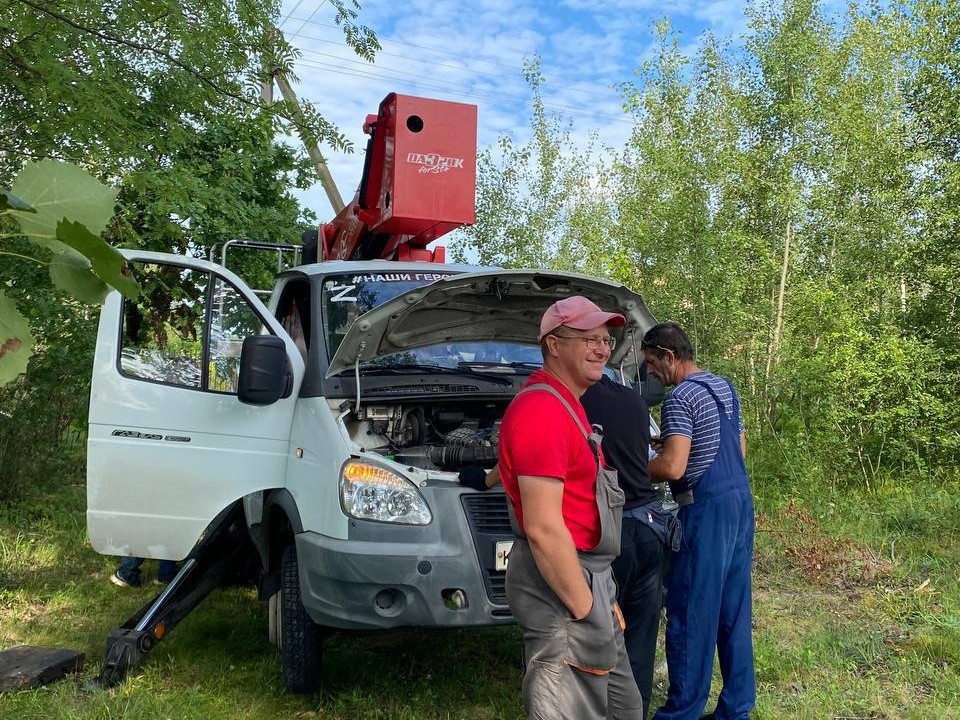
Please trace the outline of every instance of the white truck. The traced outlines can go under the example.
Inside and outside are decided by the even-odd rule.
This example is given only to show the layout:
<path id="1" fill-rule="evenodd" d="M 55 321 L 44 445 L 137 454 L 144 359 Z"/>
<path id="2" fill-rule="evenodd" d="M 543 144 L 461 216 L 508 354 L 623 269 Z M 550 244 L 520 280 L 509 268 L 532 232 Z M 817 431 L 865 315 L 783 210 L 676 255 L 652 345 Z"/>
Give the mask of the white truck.
<path id="1" fill-rule="evenodd" d="M 102 307 L 92 378 L 88 448 L 88 534 L 99 553 L 184 561 L 174 581 L 110 635 L 101 683 L 116 683 L 216 586 L 237 581 L 254 583 L 269 606 L 269 632 L 279 640 L 285 685 L 292 693 L 316 690 L 324 636 L 333 629 L 488 626 L 513 621 L 504 594 L 504 570 L 513 537 L 503 490 L 478 493 L 458 483 L 458 471 L 468 465 L 492 466 L 496 461 L 498 429 L 504 409 L 542 358 L 536 341 L 540 314 L 555 300 L 578 293 L 628 317 L 610 363 L 626 380 L 637 380 L 640 337 L 654 321 L 640 296 L 622 285 L 571 273 L 476 268 L 422 259 L 325 259 L 282 271 L 266 305 L 239 276 L 219 264 L 175 254 L 123 251 L 143 291 L 137 302 L 112 293 Z M 320 229 L 321 258 L 330 256 L 336 233 Z"/>

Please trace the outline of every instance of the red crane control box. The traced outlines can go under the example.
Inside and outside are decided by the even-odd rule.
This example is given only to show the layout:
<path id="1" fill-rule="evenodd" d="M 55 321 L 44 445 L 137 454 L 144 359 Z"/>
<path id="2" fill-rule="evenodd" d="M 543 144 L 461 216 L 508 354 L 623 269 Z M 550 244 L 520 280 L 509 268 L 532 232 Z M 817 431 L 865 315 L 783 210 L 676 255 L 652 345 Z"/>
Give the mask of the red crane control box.
<path id="1" fill-rule="evenodd" d="M 443 254 L 425 250 L 429 243 L 454 229 L 475 222 L 477 109 L 475 105 L 409 96 L 392 93 L 382 101 L 377 114 L 367 116 L 363 130 L 370 135 L 361 184 L 355 199 L 328 225 L 321 228 L 323 256 L 328 259 L 426 259 L 443 262 Z"/>

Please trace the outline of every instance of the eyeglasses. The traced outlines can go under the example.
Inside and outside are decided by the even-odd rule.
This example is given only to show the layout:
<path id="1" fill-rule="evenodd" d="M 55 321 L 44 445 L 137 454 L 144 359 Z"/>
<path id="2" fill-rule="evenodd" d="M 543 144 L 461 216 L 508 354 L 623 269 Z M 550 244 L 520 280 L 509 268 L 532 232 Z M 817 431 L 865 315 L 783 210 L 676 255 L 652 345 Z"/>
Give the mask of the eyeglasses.
<path id="1" fill-rule="evenodd" d="M 588 349 L 595 350 L 603 346 L 612 351 L 616 346 L 616 338 L 611 336 L 592 336 L 588 337 L 568 335 L 562 335 L 555 333 L 550 333 L 555 337 L 562 339 L 570 339 L 583 341 Z"/>

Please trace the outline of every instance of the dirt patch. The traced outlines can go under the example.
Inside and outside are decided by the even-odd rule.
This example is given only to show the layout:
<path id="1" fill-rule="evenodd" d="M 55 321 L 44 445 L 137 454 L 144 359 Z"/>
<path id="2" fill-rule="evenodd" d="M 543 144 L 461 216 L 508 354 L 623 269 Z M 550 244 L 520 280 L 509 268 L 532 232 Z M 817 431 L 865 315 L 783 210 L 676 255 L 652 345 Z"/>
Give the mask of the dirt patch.
<path id="1" fill-rule="evenodd" d="M 889 577 L 892 570 L 890 563 L 882 559 L 870 548 L 849 538 L 837 538 L 826 533 L 819 522 L 807 511 L 791 500 L 783 509 L 772 514 L 760 514 L 757 520 L 757 531 L 768 534 L 789 564 L 812 584 L 851 591 L 874 586 L 878 581 Z"/>

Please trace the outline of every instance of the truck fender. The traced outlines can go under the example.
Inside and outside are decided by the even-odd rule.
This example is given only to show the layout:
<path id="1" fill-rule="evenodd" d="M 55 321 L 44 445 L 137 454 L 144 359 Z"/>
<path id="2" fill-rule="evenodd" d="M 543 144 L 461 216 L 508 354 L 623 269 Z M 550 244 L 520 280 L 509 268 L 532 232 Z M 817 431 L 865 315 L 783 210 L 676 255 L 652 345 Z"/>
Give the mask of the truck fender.
<path id="1" fill-rule="evenodd" d="M 261 551 L 264 572 L 260 590 L 260 599 L 266 599 L 279 590 L 281 561 L 284 550 L 292 542 L 294 535 L 304 532 L 302 522 L 296 501 L 290 492 L 284 488 L 271 492 L 264 503 L 262 519 L 262 531 L 263 545 Z"/>

